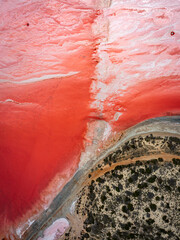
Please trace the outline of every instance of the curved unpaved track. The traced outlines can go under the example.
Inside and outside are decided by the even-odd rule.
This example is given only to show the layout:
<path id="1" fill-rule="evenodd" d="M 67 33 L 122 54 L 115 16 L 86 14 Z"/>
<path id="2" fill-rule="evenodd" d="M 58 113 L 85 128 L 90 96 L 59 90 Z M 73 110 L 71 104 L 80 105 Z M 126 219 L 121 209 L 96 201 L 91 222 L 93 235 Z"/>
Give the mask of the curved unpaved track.
<path id="1" fill-rule="evenodd" d="M 54 200 L 48 210 L 44 212 L 41 216 L 24 235 L 22 239 L 38 239 L 39 236 L 43 237 L 44 230 L 60 217 L 65 217 L 70 221 L 70 226 L 65 235 L 60 238 L 65 239 L 152 239 L 152 235 L 156 239 L 179 239 L 178 206 L 180 199 L 178 199 L 179 184 L 179 178 L 180 132 L 180 117 L 167 117 L 163 118 L 151 119 L 139 124 L 125 132 L 122 138 L 110 148 L 104 151 L 99 158 L 95 159 L 79 170 L 58 196 Z M 166 204 L 170 204 L 169 209 L 165 208 Z M 74 210 L 72 211 L 72 205 L 74 201 Z M 160 186 L 159 180 L 162 185 Z"/>

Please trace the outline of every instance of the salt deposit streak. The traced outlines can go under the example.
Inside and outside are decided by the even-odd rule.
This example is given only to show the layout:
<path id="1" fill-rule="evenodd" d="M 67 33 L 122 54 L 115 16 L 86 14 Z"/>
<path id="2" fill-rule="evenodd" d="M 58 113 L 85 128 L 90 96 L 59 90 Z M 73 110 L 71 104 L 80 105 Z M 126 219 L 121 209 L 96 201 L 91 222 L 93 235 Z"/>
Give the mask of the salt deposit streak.
<path id="1" fill-rule="evenodd" d="M 104 8 L 101 15 L 97 17 L 94 26 L 94 31 L 106 21 L 106 26 L 101 33 L 96 55 L 100 58 L 96 68 L 96 79 L 92 85 L 92 90 L 95 100 L 92 106 L 98 109 L 102 113 L 105 120 L 110 123 L 113 129 L 121 130 L 131 126 L 141 121 L 152 117 L 179 113 L 180 107 L 180 63 L 179 59 L 180 55 L 180 14 L 179 1 L 157 0 L 150 1 L 139 0 L 133 1 L 129 0 L 125 1 L 113 0 L 108 8 Z"/>
<path id="2" fill-rule="evenodd" d="M 47 79 L 60 78 L 71 76 L 76 74 L 79 72 L 70 72 L 66 74 L 60 74 L 48 75 L 35 78 L 28 79 L 19 81 L 14 81 L 10 80 L 12 81 L 4 80 L 0 80 L 0 83 L 4 83 L 6 82 L 18 84 L 24 84 L 33 83 L 35 82 L 47 80 Z"/>

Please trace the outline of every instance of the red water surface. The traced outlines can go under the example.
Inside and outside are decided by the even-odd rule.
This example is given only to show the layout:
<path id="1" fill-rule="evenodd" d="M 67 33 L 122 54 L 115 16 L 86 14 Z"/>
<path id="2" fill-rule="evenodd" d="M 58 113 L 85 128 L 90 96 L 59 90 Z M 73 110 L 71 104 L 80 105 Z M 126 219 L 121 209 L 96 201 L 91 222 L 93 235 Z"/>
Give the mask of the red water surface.
<path id="1" fill-rule="evenodd" d="M 121 2 L 113 0 L 111 6 L 107 6 L 96 12 L 97 1 L 69 0 L 50 0 L 12 1 L 2 1 L 0 20 L 0 112 L 0 212 L 1 218 L 0 231 L 7 230 L 9 222 L 13 222 L 31 209 L 34 204 L 41 200 L 40 195 L 57 173 L 62 174 L 65 184 L 78 167 L 78 163 L 85 141 L 85 135 L 87 131 L 87 124 L 94 119 L 103 119 L 115 130 L 122 130 L 148 118 L 179 113 L 180 107 L 179 80 L 179 29 L 176 18 L 171 17 L 179 15 L 178 5 L 167 0 L 159 1 L 152 1 L 152 10 L 146 1 L 135 1 L 133 7 L 131 1 L 126 1 L 127 7 Z M 160 5 L 167 5 L 167 9 L 162 9 Z M 159 20 L 160 15 L 166 16 Z M 171 35 L 172 30 L 175 34 Z"/>
<path id="2" fill-rule="evenodd" d="M 0 62 L 1 67 L 0 98 L 0 187 L 1 194 L 0 199 L 0 213 L 1 217 L 0 228 L 8 230 L 9 221 L 14 221 L 25 214 L 40 198 L 40 194 L 57 173 L 61 173 L 68 177 L 73 174 L 77 167 L 80 154 L 83 149 L 83 141 L 87 128 L 87 123 L 90 112 L 89 103 L 91 99 L 89 90 L 91 83 L 91 78 L 95 65 L 91 58 L 94 50 L 94 38 L 91 32 L 91 25 L 94 20 L 96 12 L 91 6 L 78 1 L 42 1 L 23 1 L 25 2 L 14 1 L 14 5 L 7 1 L 2 4 L 3 11 L 1 17 L 2 22 L 0 36 L 1 41 Z"/>
<path id="3" fill-rule="evenodd" d="M 123 130 L 149 118 L 164 116 L 173 115 L 178 115 L 180 112 L 180 87 L 178 83 L 180 80 L 180 76 L 170 76 L 156 79 L 152 79 L 148 81 L 136 84 L 136 86 L 130 87 L 126 90 L 126 93 L 122 96 L 110 95 L 106 100 L 104 106 L 104 119 L 111 124 L 114 130 L 118 131 Z M 118 112 L 122 112 L 118 119 L 114 122 L 114 115 Z"/>

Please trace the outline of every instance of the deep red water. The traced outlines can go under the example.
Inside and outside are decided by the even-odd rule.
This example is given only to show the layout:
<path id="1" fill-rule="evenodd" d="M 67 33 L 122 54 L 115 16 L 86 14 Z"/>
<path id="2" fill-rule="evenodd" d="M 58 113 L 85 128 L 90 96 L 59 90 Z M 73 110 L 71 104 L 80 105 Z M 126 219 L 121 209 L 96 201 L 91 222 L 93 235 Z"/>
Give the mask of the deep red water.
<path id="1" fill-rule="evenodd" d="M 0 173 L 1 177 L 0 186 L 1 191 L 0 206 L 0 212 L 6 214 L 9 219 L 14 219 L 25 211 L 38 198 L 41 191 L 58 171 L 62 171 L 67 168 L 76 170 L 78 159 L 74 156 L 79 156 L 83 146 L 83 137 L 86 131 L 86 127 L 87 121 L 86 116 L 88 116 L 90 111 L 88 104 L 90 97 L 88 93 L 90 82 L 81 80 L 82 75 L 63 79 L 54 79 L 50 82 L 45 80 L 42 84 L 37 83 L 32 86 L 23 87 L 23 95 L 21 87 L 16 87 L 15 94 L 20 97 L 12 97 L 20 102 L 24 102 L 24 97 L 31 103 L 22 104 L 11 103 L 1 104 L 1 144 L 0 148 L 1 164 Z M 14 95 L 8 91 L 8 96 Z M 12 89 L 10 85 L 8 90 Z"/>
<path id="2" fill-rule="evenodd" d="M 91 60 L 94 49 L 94 40 L 91 30 L 91 25 L 95 16 L 95 11 L 90 7 L 76 1 L 34 1 L 21 3 L 17 0 L 13 5 L 9 2 L 4 2 L 1 18 L 2 23 L 0 35 L 2 52 L 0 51 L 1 58 L 0 89 L 0 193 L 0 229 L 8 229 L 9 221 L 14 221 L 23 216 L 36 202 L 40 200 L 39 209 L 49 201 L 40 199 L 40 195 L 57 173 L 61 173 L 65 183 L 77 168 L 80 155 L 83 148 L 83 142 L 87 129 L 88 116 L 90 115 L 90 94 L 91 76 L 94 71 L 95 63 Z"/>

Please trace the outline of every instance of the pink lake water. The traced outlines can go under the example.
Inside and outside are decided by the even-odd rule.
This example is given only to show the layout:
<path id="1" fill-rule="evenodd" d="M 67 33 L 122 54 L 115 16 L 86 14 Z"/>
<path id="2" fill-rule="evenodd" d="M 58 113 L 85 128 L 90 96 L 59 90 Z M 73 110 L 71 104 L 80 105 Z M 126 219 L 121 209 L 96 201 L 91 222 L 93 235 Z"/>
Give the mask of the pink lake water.
<path id="1" fill-rule="evenodd" d="M 152 117 L 178 114 L 180 110 L 180 12 L 179 1 L 159 0 L 119 1 L 121 0 L 103 1 L 64 0 L 38 1 L 7 0 L 1 2 L 0 17 L 0 137 L 0 185 L 1 193 L 0 200 L 1 232 L 9 230 L 9 226 L 19 222 L 42 210 L 52 199 L 55 195 L 70 178 L 77 169 L 81 154 L 85 148 L 88 123 L 97 119 L 106 121 L 112 131 L 121 131 L 137 123 Z M 61 184 L 49 185 L 56 175 Z"/>

